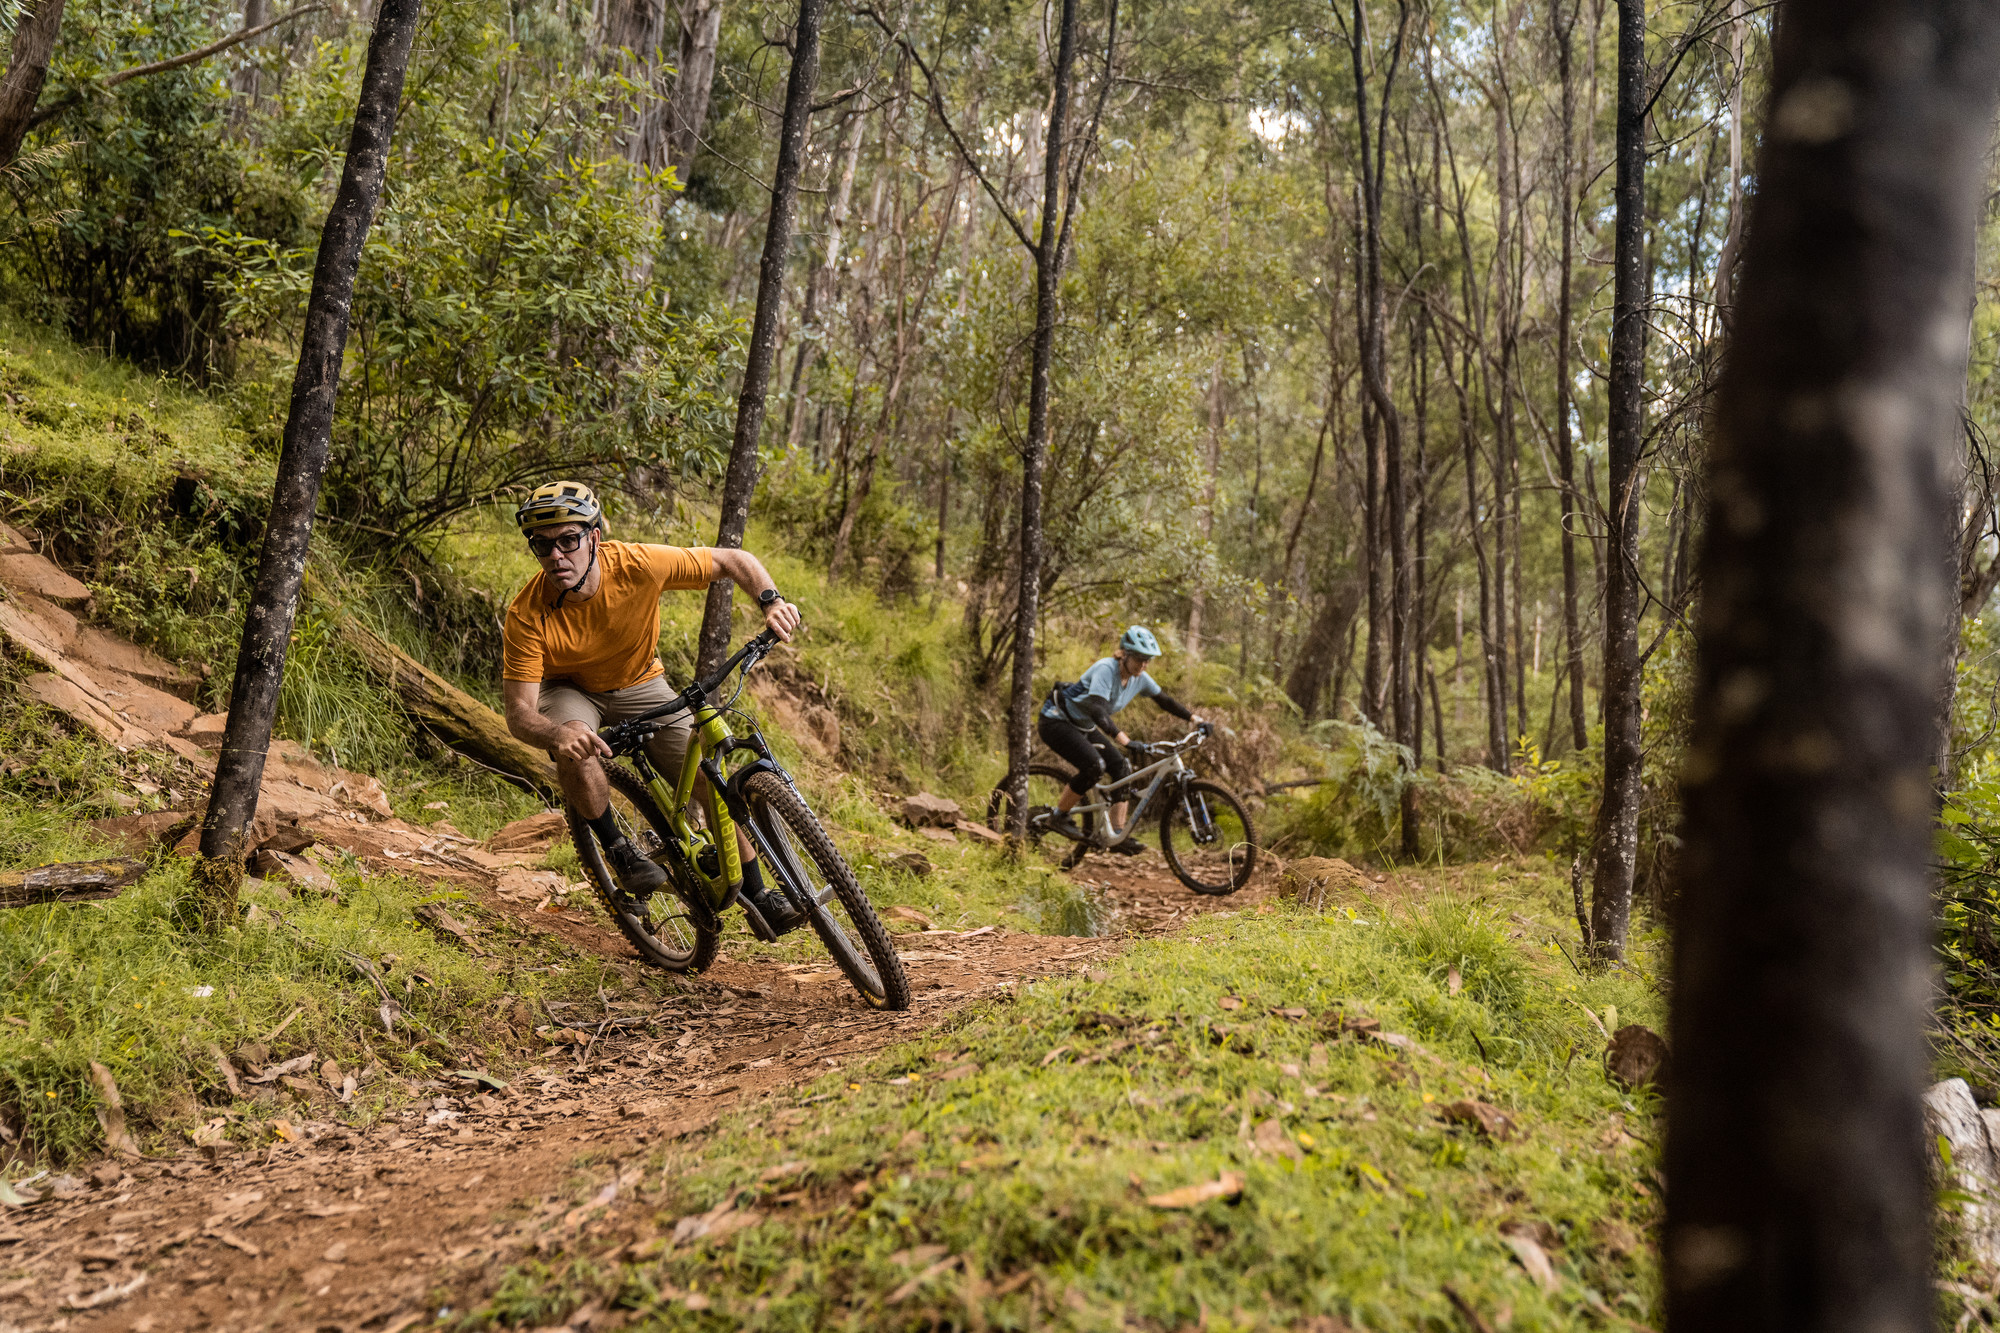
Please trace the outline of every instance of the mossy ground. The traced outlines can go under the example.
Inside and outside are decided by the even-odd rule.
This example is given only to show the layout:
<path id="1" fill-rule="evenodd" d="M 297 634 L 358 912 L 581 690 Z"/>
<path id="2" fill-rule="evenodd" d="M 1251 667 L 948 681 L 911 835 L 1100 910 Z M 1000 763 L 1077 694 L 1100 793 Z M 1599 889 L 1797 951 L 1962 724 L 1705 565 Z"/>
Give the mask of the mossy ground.
<path id="1" fill-rule="evenodd" d="M 865 1067 L 746 1111 L 705 1142 L 659 1156 L 648 1174 L 659 1192 L 655 1231 L 613 1262 L 585 1256 L 519 1271 L 471 1324 L 544 1324 L 592 1297 L 634 1309 L 643 1328 L 1300 1328 L 1316 1317 L 1377 1329 L 1453 1327 L 1447 1284 L 1498 1328 L 1591 1328 L 1652 1321 L 1658 1280 L 1643 1236 L 1657 1215 L 1656 1102 L 1606 1080 L 1599 1023 L 1660 1022 L 1656 987 L 1639 969 L 1581 977 L 1547 943 L 1561 906 L 1558 877 L 1517 867 L 1459 875 L 1415 901 L 1364 903 L 1325 917 L 1289 908 L 1205 919 L 1178 937 L 1136 942 L 1102 973 L 1037 982 Z M 732 1203 L 762 1219 L 716 1243 L 671 1241 L 676 1220 Z M 1500 1108 L 1517 1128 L 1504 1142 L 1441 1119 L 1440 1108 L 1468 1097 Z M 1231 1172 L 1244 1180 L 1241 1199 L 1163 1210 L 1147 1199 Z M 1546 1289 L 1523 1268 L 1503 1227 L 1546 1247 L 1555 1281 Z M 1354 1034 L 1362 1018 L 1416 1043 L 1405 1047 Z"/>

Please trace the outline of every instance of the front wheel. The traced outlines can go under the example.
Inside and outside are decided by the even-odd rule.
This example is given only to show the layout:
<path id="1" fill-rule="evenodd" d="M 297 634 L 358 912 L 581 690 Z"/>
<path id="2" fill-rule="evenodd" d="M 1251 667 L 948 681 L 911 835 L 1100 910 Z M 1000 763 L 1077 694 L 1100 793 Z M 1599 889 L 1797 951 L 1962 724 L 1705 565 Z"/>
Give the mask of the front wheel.
<path id="1" fill-rule="evenodd" d="M 743 788 L 749 815 L 781 890 L 807 915 L 828 952 L 868 1004 L 878 1009 L 907 1010 L 911 997 L 907 976 L 889 934 L 852 871 L 819 822 L 794 789 L 777 773 L 766 771 L 751 774 Z"/>
<path id="2" fill-rule="evenodd" d="M 619 885 L 589 825 L 572 809 L 565 810 L 571 836 L 583 867 L 603 905 L 646 963 L 674 972 L 699 973 L 715 960 L 721 929 L 713 913 L 684 901 L 677 886 L 679 877 L 669 868 L 669 885 L 640 903 L 628 897 Z M 643 855 L 655 856 L 674 834 L 643 780 L 622 763 L 608 762 L 603 766 L 613 794 L 611 809 L 622 832 Z"/>
<path id="3" fill-rule="evenodd" d="M 1254 870 L 1257 852 L 1254 828 L 1248 813 L 1234 793 L 1217 784 L 1203 780 L 1189 780 L 1171 798 L 1161 818 L 1161 849 L 1169 865 L 1181 882 L 1197 894 L 1228 895 L 1244 887 Z"/>

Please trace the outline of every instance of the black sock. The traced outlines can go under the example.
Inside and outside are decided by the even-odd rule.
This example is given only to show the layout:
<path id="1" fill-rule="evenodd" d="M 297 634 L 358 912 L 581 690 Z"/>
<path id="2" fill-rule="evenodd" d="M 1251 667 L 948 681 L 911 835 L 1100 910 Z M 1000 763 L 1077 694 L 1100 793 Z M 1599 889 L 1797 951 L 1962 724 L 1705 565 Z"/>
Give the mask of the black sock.
<path id="1" fill-rule="evenodd" d="M 753 898 L 760 898 L 766 890 L 759 860 L 752 860 L 742 865 L 742 896 Z"/>
<path id="2" fill-rule="evenodd" d="M 601 814 L 586 821 L 595 833 L 601 846 L 607 849 L 623 838 L 624 834 L 618 826 L 612 809 L 608 803 L 606 808 Z"/>

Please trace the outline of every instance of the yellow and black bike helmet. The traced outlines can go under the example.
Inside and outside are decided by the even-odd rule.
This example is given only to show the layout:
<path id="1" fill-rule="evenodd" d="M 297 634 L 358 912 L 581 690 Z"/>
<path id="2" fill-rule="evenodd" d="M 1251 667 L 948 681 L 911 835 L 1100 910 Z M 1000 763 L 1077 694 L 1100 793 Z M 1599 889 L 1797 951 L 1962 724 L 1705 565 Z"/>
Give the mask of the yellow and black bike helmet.
<path id="1" fill-rule="evenodd" d="M 579 521 L 600 530 L 604 527 L 602 508 L 590 488 L 579 482 L 564 480 L 541 485 L 517 508 L 515 519 L 520 530 L 526 534 L 538 528 Z"/>

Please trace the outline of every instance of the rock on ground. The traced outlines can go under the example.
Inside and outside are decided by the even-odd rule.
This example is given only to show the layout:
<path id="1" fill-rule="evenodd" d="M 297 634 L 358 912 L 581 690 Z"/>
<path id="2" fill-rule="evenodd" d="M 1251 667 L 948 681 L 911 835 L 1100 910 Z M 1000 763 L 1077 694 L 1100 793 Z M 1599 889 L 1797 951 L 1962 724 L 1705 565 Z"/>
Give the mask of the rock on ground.
<path id="1" fill-rule="evenodd" d="M 914 828 L 934 827 L 951 828 L 961 820 L 962 812 L 958 802 L 926 792 L 902 799 L 899 813 L 904 822 Z"/>

